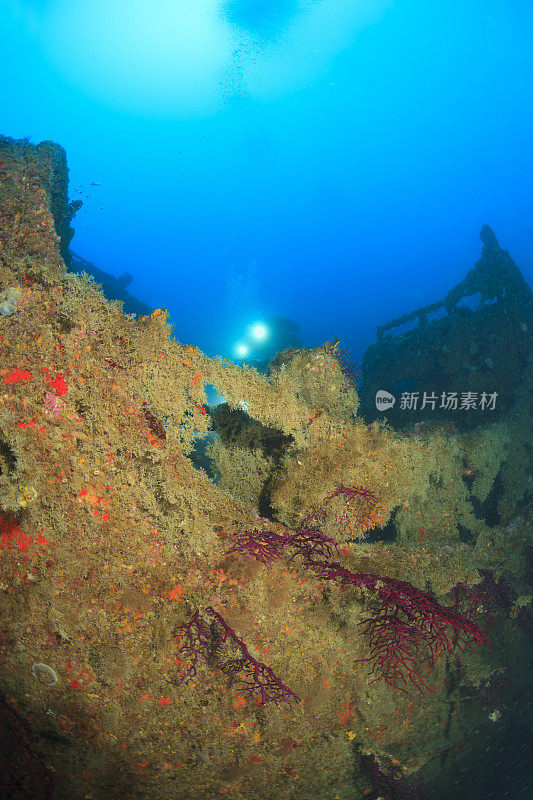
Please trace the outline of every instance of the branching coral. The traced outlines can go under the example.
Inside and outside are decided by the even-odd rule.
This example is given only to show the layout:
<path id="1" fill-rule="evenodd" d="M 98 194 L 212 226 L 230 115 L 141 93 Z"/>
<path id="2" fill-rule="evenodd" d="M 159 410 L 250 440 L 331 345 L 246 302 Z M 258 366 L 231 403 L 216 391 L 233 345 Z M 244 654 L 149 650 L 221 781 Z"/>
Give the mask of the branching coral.
<path id="1" fill-rule="evenodd" d="M 379 601 L 378 611 L 361 624 L 362 631 L 368 638 L 371 655 L 358 661 L 371 663 L 372 684 L 381 680 L 395 689 L 410 694 L 407 688 L 410 684 L 422 692 L 434 692 L 421 675 L 421 664 L 433 665 L 436 658 L 445 652 L 454 653 L 469 648 L 475 652 L 473 644 L 491 646 L 488 637 L 474 622 L 454 609 L 443 606 L 430 596 L 405 581 L 379 575 L 352 572 L 337 562 L 331 561 L 333 548 L 337 548 L 335 541 L 318 530 L 301 529 L 294 534 L 285 536 L 268 531 L 253 530 L 236 537 L 234 545 L 229 552 L 242 554 L 255 559 L 269 567 L 282 555 L 283 548 L 290 547 L 296 549 L 291 559 L 298 555 L 303 558 L 303 566 L 313 571 L 321 580 L 337 580 L 342 588 L 350 585 L 371 592 Z M 351 496 L 355 494 L 370 498 L 373 505 L 376 500 L 374 494 L 341 486 L 325 499 L 341 495 Z"/>
<path id="2" fill-rule="evenodd" d="M 250 700 L 257 696 L 261 705 L 273 700 L 276 705 L 283 700 L 292 708 L 292 702 L 300 702 L 300 698 L 281 682 L 270 667 L 256 660 L 250 653 L 246 645 L 218 612 L 210 606 L 205 611 L 215 618 L 209 627 L 197 609 L 192 619 L 179 628 L 182 640 L 178 651 L 191 661 L 191 665 L 180 681 L 185 681 L 197 674 L 198 655 L 201 655 L 208 663 L 216 664 L 221 671 L 229 677 L 231 685 L 236 685 L 244 691 L 245 700 Z M 220 648 L 227 642 L 237 646 L 240 656 L 223 660 L 220 656 Z"/>

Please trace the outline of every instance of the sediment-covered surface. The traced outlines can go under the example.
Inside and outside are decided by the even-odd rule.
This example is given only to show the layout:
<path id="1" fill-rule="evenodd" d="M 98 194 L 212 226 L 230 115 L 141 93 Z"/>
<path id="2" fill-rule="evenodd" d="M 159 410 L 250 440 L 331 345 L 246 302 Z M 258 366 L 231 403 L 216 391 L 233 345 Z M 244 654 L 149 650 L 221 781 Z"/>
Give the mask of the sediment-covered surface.
<path id="1" fill-rule="evenodd" d="M 196 347 L 173 340 L 164 309 L 138 319 L 106 299 L 88 276 L 68 274 L 65 263 L 74 208 L 68 204 L 66 158 L 57 144 L 0 141 L 0 796 L 12 798 L 103 799 L 226 798 L 339 800 L 408 795 L 418 778 L 434 791 L 457 765 L 475 757 L 476 747 L 497 745 L 522 718 L 516 701 L 528 691 L 527 643 L 532 631 L 527 579 L 531 510 L 531 363 L 527 363 L 511 409 L 494 423 L 462 433 L 440 422 L 405 433 L 358 417 L 358 398 L 337 343 L 289 352 L 276 360 L 269 376 L 203 355 Z M 194 450 L 211 427 L 217 435 L 206 453 L 217 483 L 195 465 Z M 211 384 L 227 402 L 217 413 L 205 407 L 205 386 Z"/>

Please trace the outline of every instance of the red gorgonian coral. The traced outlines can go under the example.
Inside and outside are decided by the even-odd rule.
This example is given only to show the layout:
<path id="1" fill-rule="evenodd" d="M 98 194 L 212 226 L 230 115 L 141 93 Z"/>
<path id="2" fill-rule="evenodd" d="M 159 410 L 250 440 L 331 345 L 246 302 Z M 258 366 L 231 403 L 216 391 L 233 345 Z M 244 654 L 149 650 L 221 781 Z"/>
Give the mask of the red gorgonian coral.
<path id="1" fill-rule="evenodd" d="M 472 642 L 490 647 L 490 641 L 482 629 L 465 616 L 439 604 L 436 600 L 407 582 L 392 578 L 362 573 L 353 573 L 338 563 L 321 561 L 305 558 L 304 565 L 317 573 L 321 579 L 339 580 L 342 588 L 349 585 L 370 590 L 379 598 L 380 606 L 376 613 L 362 622 L 362 630 L 368 637 L 370 648 L 370 656 L 358 661 L 371 663 L 371 671 L 375 676 L 371 683 L 381 680 L 394 688 L 409 694 L 407 687 L 410 683 L 422 692 L 434 690 L 425 683 L 420 671 L 420 665 L 426 661 L 433 665 L 436 657 L 445 652 L 453 653 L 459 658 L 457 652 L 468 648 L 476 652 Z"/>
<path id="2" fill-rule="evenodd" d="M 423 693 L 434 691 L 423 678 L 421 670 L 423 663 L 433 666 L 437 657 L 446 652 L 457 654 L 467 648 L 475 651 L 475 644 L 490 646 L 489 639 L 479 626 L 456 609 L 443 606 L 430 596 L 406 582 L 393 578 L 363 573 L 354 573 L 331 559 L 334 548 L 339 552 L 335 541 L 318 530 L 301 529 L 294 534 L 283 535 L 267 531 L 247 532 L 237 537 L 231 552 L 237 552 L 260 561 L 269 567 L 276 559 L 281 558 L 284 547 L 292 547 L 295 551 L 289 559 L 299 556 L 303 558 L 303 566 L 314 571 L 322 580 L 337 580 L 342 588 L 349 585 L 371 592 L 380 604 L 373 615 L 360 624 L 369 641 L 370 655 L 357 661 L 371 663 L 372 683 L 382 680 L 392 687 L 408 694 L 408 688 L 411 684 Z"/>
<path id="3" fill-rule="evenodd" d="M 272 700 L 276 705 L 282 701 L 287 702 L 292 709 L 292 702 L 301 702 L 299 697 L 280 681 L 272 669 L 252 656 L 244 642 L 227 623 L 221 615 L 210 606 L 205 611 L 215 618 L 209 626 L 197 609 L 192 619 L 178 628 L 182 641 L 177 651 L 191 661 L 191 666 L 182 677 L 180 683 L 197 675 L 198 658 L 200 654 L 207 662 L 216 666 L 230 678 L 230 685 L 236 685 L 243 691 L 246 701 L 258 697 L 260 706 Z M 236 647 L 238 655 L 223 660 L 221 654 L 221 647 L 227 643 Z"/>
<path id="4" fill-rule="evenodd" d="M 376 602 L 374 612 L 361 623 L 361 629 L 368 639 L 370 655 L 355 661 L 371 664 L 372 683 L 382 680 L 391 687 L 409 695 L 409 689 L 412 685 L 422 693 L 434 691 L 422 676 L 422 665 L 434 666 L 436 659 L 447 651 L 457 656 L 467 648 L 476 653 L 475 645 L 492 646 L 483 630 L 456 606 L 452 608 L 444 607 L 434 598 L 405 581 L 389 577 L 351 571 L 332 559 L 334 550 L 339 554 L 336 540 L 314 527 L 303 527 L 294 533 L 280 534 L 267 530 L 247 531 L 234 537 L 232 547 L 228 552 L 253 558 L 270 568 L 274 562 L 282 557 L 286 548 L 294 550 L 288 561 L 298 556 L 303 559 L 303 566 L 311 570 L 322 580 L 337 581 L 342 589 L 349 586 L 371 593 Z M 209 626 L 197 610 L 190 622 L 180 626 L 182 640 L 179 650 L 192 662 L 183 680 L 196 674 L 196 666 L 200 655 L 228 675 L 231 683 L 238 682 L 244 689 L 248 699 L 258 694 L 262 705 L 269 700 L 290 702 L 299 698 L 279 680 L 270 668 L 253 658 L 244 643 L 211 606 L 206 611 L 215 618 Z M 374 513 L 379 502 L 373 492 L 362 488 L 339 486 L 306 518 L 306 522 L 325 518 L 325 505 L 330 499 L 340 496 L 363 503 L 361 513 Z M 240 656 L 222 661 L 219 649 L 227 642 L 237 646 Z"/>

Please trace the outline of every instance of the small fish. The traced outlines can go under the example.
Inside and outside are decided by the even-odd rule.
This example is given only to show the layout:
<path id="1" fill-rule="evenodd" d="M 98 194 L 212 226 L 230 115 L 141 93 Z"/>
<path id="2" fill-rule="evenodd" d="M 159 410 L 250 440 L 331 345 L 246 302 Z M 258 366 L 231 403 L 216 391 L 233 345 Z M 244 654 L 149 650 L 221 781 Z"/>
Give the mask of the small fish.
<path id="1" fill-rule="evenodd" d="M 102 185 L 101 183 L 93 182 L 92 182 L 88 185 L 97 187 Z"/>

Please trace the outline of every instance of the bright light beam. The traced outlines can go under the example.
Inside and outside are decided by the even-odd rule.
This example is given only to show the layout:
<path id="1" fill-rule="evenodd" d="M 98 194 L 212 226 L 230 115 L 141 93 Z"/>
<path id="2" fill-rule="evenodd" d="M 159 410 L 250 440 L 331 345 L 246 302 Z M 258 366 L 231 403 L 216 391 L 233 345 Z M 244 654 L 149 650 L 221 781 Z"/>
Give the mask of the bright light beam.
<path id="1" fill-rule="evenodd" d="M 258 341 L 265 341 L 268 337 L 270 332 L 268 328 L 264 323 L 259 322 L 252 325 L 250 330 L 250 334 L 252 338 Z"/>
<path id="2" fill-rule="evenodd" d="M 235 352 L 238 357 L 243 358 L 247 356 L 249 352 L 249 348 L 243 343 L 238 343 L 235 347 Z"/>

